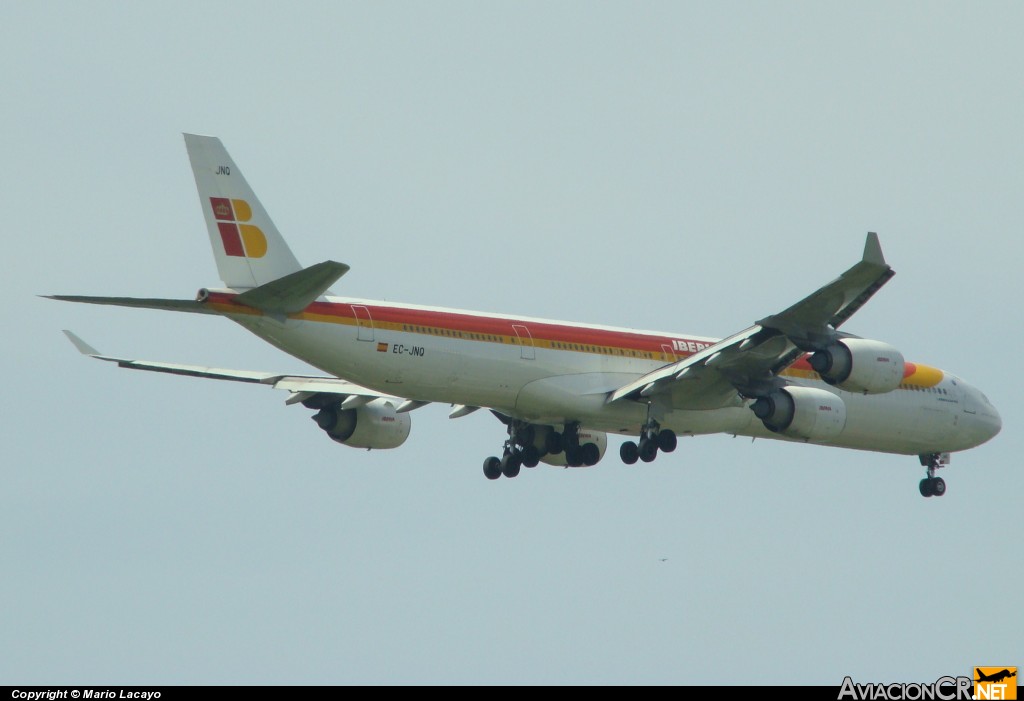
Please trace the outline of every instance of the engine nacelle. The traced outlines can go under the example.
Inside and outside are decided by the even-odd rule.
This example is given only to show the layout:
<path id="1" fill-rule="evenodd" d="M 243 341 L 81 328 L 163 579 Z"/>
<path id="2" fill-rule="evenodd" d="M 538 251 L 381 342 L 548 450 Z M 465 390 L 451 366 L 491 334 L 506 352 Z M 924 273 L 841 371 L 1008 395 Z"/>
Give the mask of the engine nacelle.
<path id="1" fill-rule="evenodd" d="M 596 445 L 598 452 L 598 458 L 595 464 L 603 458 L 607 448 L 607 434 L 603 432 L 580 429 L 578 433 L 579 437 L 579 443 L 582 448 L 587 444 L 592 444 Z M 541 461 L 549 465 L 563 467 L 567 465 L 567 460 L 565 450 L 556 454 L 546 454 L 541 457 Z"/>
<path id="2" fill-rule="evenodd" d="M 897 388 L 903 379 L 905 362 L 902 353 L 888 344 L 867 339 L 845 338 L 810 356 L 809 363 L 825 382 L 847 391 L 872 394 L 889 392 Z"/>
<path id="3" fill-rule="evenodd" d="M 789 386 L 757 399 L 750 407 L 768 430 L 788 437 L 817 442 L 826 442 L 838 436 L 846 425 L 846 406 L 839 396 L 823 389 Z"/>
<path id="4" fill-rule="evenodd" d="M 352 447 L 374 449 L 390 449 L 400 447 L 407 440 L 411 427 L 411 419 L 407 413 L 397 414 L 392 402 L 382 399 L 377 399 L 358 408 L 342 410 L 339 404 L 333 404 L 322 408 L 312 418 L 334 441 Z"/>

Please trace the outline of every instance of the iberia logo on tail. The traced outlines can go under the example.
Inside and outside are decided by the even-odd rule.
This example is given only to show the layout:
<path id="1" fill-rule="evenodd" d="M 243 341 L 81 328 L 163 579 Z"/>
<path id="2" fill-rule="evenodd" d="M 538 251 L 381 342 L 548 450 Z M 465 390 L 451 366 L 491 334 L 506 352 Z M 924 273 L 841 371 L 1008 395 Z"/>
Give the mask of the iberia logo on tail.
<path id="1" fill-rule="evenodd" d="M 261 258 L 267 253 L 267 240 L 260 228 L 246 223 L 252 218 L 252 212 L 248 203 L 240 199 L 234 199 L 211 197 L 210 202 L 222 240 L 225 252 L 229 256 Z"/>

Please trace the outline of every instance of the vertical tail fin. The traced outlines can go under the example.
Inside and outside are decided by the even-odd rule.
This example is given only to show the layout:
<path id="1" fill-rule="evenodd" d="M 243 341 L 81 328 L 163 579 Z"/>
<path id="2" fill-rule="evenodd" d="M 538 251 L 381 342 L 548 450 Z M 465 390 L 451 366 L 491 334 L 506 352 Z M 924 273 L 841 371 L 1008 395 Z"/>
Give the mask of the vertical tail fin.
<path id="1" fill-rule="evenodd" d="M 298 271 L 301 267 L 219 139 L 214 137 L 186 134 L 184 137 L 218 270 L 224 283 L 230 288 L 254 288 Z"/>

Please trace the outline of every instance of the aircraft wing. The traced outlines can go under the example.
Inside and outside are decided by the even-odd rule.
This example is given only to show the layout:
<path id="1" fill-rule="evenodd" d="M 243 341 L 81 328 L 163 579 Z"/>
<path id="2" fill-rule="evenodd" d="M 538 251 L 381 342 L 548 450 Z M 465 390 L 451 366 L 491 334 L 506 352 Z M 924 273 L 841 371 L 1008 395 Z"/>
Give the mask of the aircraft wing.
<path id="1" fill-rule="evenodd" d="M 682 360 L 658 369 L 610 393 L 606 401 L 637 400 L 656 397 L 669 398 L 674 408 L 701 409 L 739 404 L 744 396 L 758 396 L 778 383 L 777 375 L 794 363 L 804 353 L 822 349 L 842 336 L 836 330 L 872 297 L 895 273 L 885 261 L 876 234 L 869 232 L 861 260 L 837 278 L 782 312 L 761 319 L 752 326 Z"/>
<path id="2" fill-rule="evenodd" d="M 65 334 L 82 354 L 101 360 L 117 363 L 119 367 L 211 379 L 262 384 L 292 392 L 286 403 L 291 404 L 303 401 L 319 394 L 337 395 L 353 406 L 378 398 L 392 400 L 401 405 L 408 406 L 405 411 L 423 406 L 426 402 L 408 402 L 403 398 L 378 392 L 336 377 L 295 375 L 266 372 L 229 369 L 115 357 L 102 354 L 72 332 L 64 330 Z"/>

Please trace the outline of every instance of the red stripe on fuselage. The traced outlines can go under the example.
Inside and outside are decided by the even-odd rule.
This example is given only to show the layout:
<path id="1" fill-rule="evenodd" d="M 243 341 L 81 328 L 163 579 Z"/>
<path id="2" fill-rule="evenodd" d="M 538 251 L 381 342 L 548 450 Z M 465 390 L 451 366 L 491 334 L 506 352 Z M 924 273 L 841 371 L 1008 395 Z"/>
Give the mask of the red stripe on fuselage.
<path id="1" fill-rule="evenodd" d="M 673 341 L 709 346 L 712 341 L 689 339 L 679 336 L 654 336 L 633 332 L 596 329 L 546 322 L 481 316 L 442 311 L 383 306 L 355 301 L 351 303 L 313 302 L 302 313 L 291 315 L 291 318 L 332 317 L 343 323 L 355 325 L 357 319 L 352 305 L 368 310 L 374 325 L 382 324 L 410 327 L 422 327 L 457 333 L 516 338 L 513 326 L 526 327 L 534 341 L 572 345 L 606 347 L 659 355 L 665 352 L 664 345 L 671 349 Z M 208 301 L 224 313 L 261 314 L 258 310 L 236 303 L 233 294 L 212 292 Z M 790 367 L 799 370 L 813 372 L 804 355 Z M 690 351 L 676 350 L 670 353 L 679 360 L 691 355 Z M 414 328 L 399 331 L 437 336 Z M 577 350 L 570 347 L 557 350 Z M 469 338 L 464 340 L 482 340 Z"/>
<path id="2" fill-rule="evenodd" d="M 425 327 L 465 333 L 511 337 L 516 336 L 513 325 L 527 328 L 535 341 L 546 341 L 570 344 L 603 346 L 658 353 L 663 353 L 663 345 L 671 345 L 673 340 L 692 340 L 679 337 L 664 337 L 625 332 L 594 329 L 544 322 L 498 318 L 429 310 L 375 306 L 359 303 L 355 305 L 367 307 L 374 323 Z M 314 302 L 302 313 L 355 320 L 355 315 L 350 304 Z M 689 354 L 678 351 L 677 355 L 681 357 Z"/>

